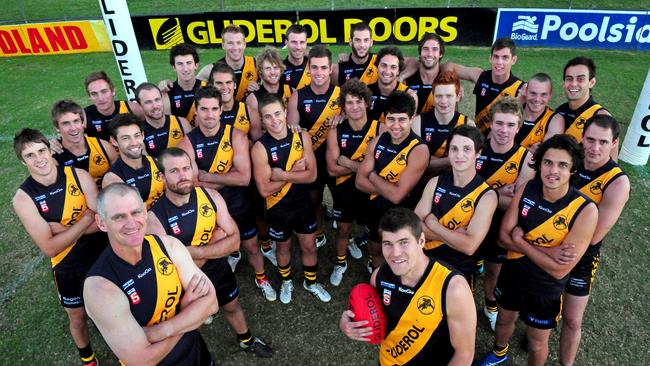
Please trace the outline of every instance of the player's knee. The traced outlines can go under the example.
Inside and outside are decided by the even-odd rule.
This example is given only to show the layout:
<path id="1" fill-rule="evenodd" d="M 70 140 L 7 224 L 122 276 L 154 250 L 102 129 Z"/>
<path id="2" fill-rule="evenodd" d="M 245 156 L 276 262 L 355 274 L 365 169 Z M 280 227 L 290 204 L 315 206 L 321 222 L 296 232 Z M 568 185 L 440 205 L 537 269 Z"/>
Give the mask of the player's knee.
<path id="1" fill-rule="evenodd" d="M 545 339 L 537 339 L 534 337 L 530 337 L 529 335 L 528 340 L 528 352 L 531 353 L 536 352 L 534 353 L 545 352 L 548 348 L 548 341 Z"/>
<path id="2" fill-rule="evenodd" d="M 583 318 L 570 315 L 569 316 L 568 314 L 563 317 L 562 322 L 563 320 L 563 327 L 573 331 L 581 331 L 582 319 Z"/>

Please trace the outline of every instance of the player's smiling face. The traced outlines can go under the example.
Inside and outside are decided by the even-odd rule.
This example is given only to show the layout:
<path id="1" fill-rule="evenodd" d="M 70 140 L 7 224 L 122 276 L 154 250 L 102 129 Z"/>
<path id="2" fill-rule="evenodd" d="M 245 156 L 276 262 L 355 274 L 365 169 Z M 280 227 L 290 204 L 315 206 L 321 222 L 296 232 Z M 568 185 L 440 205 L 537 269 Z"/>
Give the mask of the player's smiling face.
<path id="1" fill-rule="evenodd" d="M 345 101 L 344 110 L 349 119 L 356 120 L 367 119 L 366 110 L 367 106 L 364 99 L 354 95 L 346 94 Z"/>
<path id="2" fill-rule="evenodd" d="M 506 47 L 495 51 L 491 54 L 490 61 L 493 76 L 499 76 L 508 77 L 510 74 L 512 66 L 516 63 L 517 56 L 513 56 L 510 49 Z"/>
<path id="3" fill-rule="evenodd" d="M 54 167 L 54 163 L 51 150 L 45 143 L 39 142 L 32 142 L 24 145 L 23 149 L 20 154 L 24 165 L 25 165 L 32 176 L 45 176 L 49 175 Z"/>
<path id="4" fill-rule="evenodd" d="M 177 75 L 178 80 L 186 81 L 190 81 L 194 79 L 196 71 L 198 68 L 198 63 L 195 63 L 194 59 L 192 55 L 179 55 L 174 58 L 174 63 L 173 68 Z"/>
<path id="5" fill-rule="evenodd" d="M 66 112 L 62 113 L 56 117 L 58 125 L 57 129 L 61 135 L 63 141 L 67 143 L 76 144 L 82 142 L 84 138 L 85 123 L 82 120 L 82 116 L 78 113 Z"/>
<path id="6" fill-rule="evenodd" d="M 139 96 L 139 104 L 143 107 L 143 112 L 148 119 L 155 120 L 161 120 L 164 116 L 164 105 L 162 100 L 162 96 L 160 92 L 156 87 L 151 89 L 145 89 L 140 91 Z"/>
<path id="7" fill-rule="evenodd" d="M 88 84 L 87 91 L 90 98 L 100 112 L 111 110 L 113 107 L 115 91 L 105 80 L 101 79 L 100 80 L 96 80 Z"/>
<path id="8" fill-rule="evenodd" d="M 387 113 L 385 119 L 385 124 L 388 131 L 391 136 L 392 143 L 400 143 L 407 137 L 411 130 L 411 123 L 412 119 L 408 115 L 407 113 Z"/>
<path id="9" fill-rule="evenodd" d="M 514 139 L 519 129 L 519 116 L 511 113 L 503 113 L 499 112 L 494 114 L 493 120 L 491 124 L 491 135 L 493 140 L 499 145 L 508 145 L 514 143 Z"/>
<path id="10" fill-rule="evenodd" d="M 311 81 L 314 86 L 319 87 L 324 86 L 328 84 L 330 80 L 331 70 L 331 66 L 330 61 L 328 57 L 312 57 L 309 62 L 309 69 L 311 76 Z"/>
<path id="11" fill-rule="evenodd" d="M 439 113 L 444 114 L 454 113 L 456 108 L 456 104 L 459 99 L 455 84 L 440 84 L 436 85 L 434 93 L 435 104 L 435 108 Z"/>
<path id="12" fill-rule="evenodd" d="M 261 108 L 261 111 L 260 111 L 263 124 L 266 130 L 273 135 L 276 136 L 283 134 L 287 131 L 286 126 L 286 112 L 283 105 L 279 103 L 272 103 L 268 104 Z"/>
<path id="13" fill-rule="evenodd" d="M 135 124 L 119 127 L 117 131 L 117 141 L 111 137 L 112 141 L 118 148 L 120 154 L 130 159 L 139 159 L 142 157 L 143 151 L 144 136 L 142 131 L 139 126 Z"/>
<path id="14" fill-rule="evenodd" d="M 384 55 L 379 62 L 377 68 L 379 80 L 383 85 L 388 85 L 396 81 L 399 74 L 399 60 L 397 56 L 391 55 Z"/>
<path id="15" fill-rule="evenodd" d="M 360 58 L 364 58 L 368 55 L 373 44 L 373 40 L 371 36 L 371 32 L 367 30 L 363 30 L 359 31 L 355 31 L 352 36 L 350 40 L 350 46 L 355 57 Z"/>
<path id="16" fill-rule="evenodd" d="M 526 92 L 526 104 L 525 109 L 533 113 L 541 113 L 546 107 L 551 98 L 552 94 L 551 92 L 552 88 L 550 82 L 543 82 L 533 79 L 531 79 L 527 85 Z"/>
<path id="17" fill-rule="evenodd" d="M 476 151 L 474 141 L 466 136 L 454 135 L 449 142 L 448 157 L 453 170 L 457 172 L 462 172 L 475 169 L 476 160 L 481 153 Z"/>
<path id="18" fill-rule="evenodd" d="M 591 124 L 584 132 L 582 143 L 585 155 L 584 161 L 589 164 L 598 167 L 606 163 L 610 158 L 610 154 L 615 142 L 613 138 L 612 129 L 601 127 L 595 124 Z"/>
<path id="19" fill-rule="evenodd" d="M 129 191 L 125 196 L 121 197 L 116 194 L 112 194 L 111 197 L 106 197 L 106 201 L 111 203 L 105 205 L 105 220 L 97 215 L 96 220 L 99 228 L 103 231 L 107 232 L 112 241 L 121 246 L 131 247 L 136 247 L 142 244 L 144 239 L 146 218 L 147 218 L 145 206 L 141 199 L 133 191 Z"/>
<path id="20" fill-rule="evenodd" d="M 590 89 L 594 86 L 596 81 L 595 78 L 589 79 L 589 70 L 587 66 L 583 65 L 573 65 L 575 66 L 568 67 L 565 73 L 563 86 L 564 88 L 565 95 L 569 101 L 585 100 L 589 97 Z"/>
<path id="21" fill-rule="evenodd" d="M 261 75 L 263 80 L 266 85 L 277 85 L 279 82 L 281 74 L 281 70 L 280 65 L 274 64 L 267 60 L 263 60 L 261 67 L 262 75 Z"/>
<path id="22" fill-rule="evenodd" d="M 237 62 L 242 60 L 246 46 L 244 35 L 241 33 L 235 33 L 229 32 L 223 35 L 222 46 L 226 53 L 227 58 L 231 61 Z"/>
<path id="23" fill-rule="evenodd" d="M 382 253 L 388 264 L 391 270 L 395 275 L 400 276 L 415 277 L 414 274 L 417 270 L 423 255 L 424 235 L 419 238 L 415 237 L 408 228 L 404 228 L 395 232 L 381 231 L 382 243 Z"/>
<path id="24" fill-rule="evenodd" d="M 232 100 L 234 96 L 234 92 L 236 85 L 233 75 L 227 73 L 223 73 L 219 72 L 213 74 L 213 87 L 217 89 L 221 95 L 221 99 L 224 104 L 228 103 Z"/>
<path id="25" fill-rule="evenodd" d="M 307 38 L 307 33 L 292 33 L 287 36 L 285 43 L 290 55 L 292 59 L 301 60 L 305 55 L 307 44 L 306 40 Z"/>
<path id="26" fill-rule="evenodd" d="M 441 58 L 441 51 L 439 43 L 434 39 L 432 39 L 425 42 L 422 46 L 420 53 L 420 62 L 422 66 L 426 69 L 431 69 L 435 67 L 439 62 Z"/>

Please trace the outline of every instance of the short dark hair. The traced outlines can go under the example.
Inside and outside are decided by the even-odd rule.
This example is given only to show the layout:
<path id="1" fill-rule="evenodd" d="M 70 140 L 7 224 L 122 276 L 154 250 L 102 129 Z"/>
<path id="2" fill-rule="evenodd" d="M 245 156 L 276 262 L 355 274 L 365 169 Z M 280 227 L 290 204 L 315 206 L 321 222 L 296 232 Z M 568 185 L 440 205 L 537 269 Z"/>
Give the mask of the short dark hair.
<path id="1" fill-rule="evenodd" d="M 201 99 L 217 99 L 218 101 L 220 107 L 221 105 L 221 95 L 217 89 L 211 86 L 207 86 L 199 89 L 195 94 L 195 104 L 198 108 L 199 103 Z"/>
<path id="2" fill-rule="evenodd" d="M 389 95 L 387 99 L 387 103 L 385 111 L 385 115 L 397 113 L 406 113 L 409 117 L 413 117 L 416 108 L 414 99 L 407 92 L 403 91 L 394 91 Z"/>
<path id="3" fill-rule="evenodd" d="M 186 151 L 180 148 L 176 147 L 167 148 L 161 152 L 156 159 L 157 166 L 160 172 L 164 174 L 165 172 L 163 163 L 167 158 L 176 157 L 182 157 L 184 156 L 190 159 Z"/>
<path id="4" fill-rule="evenodd" d="M 161 95 L 162 97 L 162 93 L 158 87 L 158 86 L 152 83 L 147 82 L 143 82 L 136 88 L 135 93 L 135 98 L 138 103 L 140 103 L 140 96 L 141 91 L 146 90 L 157 90 Z"/>
<path id="5" fill-rule="evenodd" d="M 357 23 L 351 24 L 350 29 L 350 36 L 353 37 L 354 33 L 354 32 L 363 31 L 369 31 L 371 34 L 371 38 L 372 36 L 372 31 L 368 24 L 364 22 L 359 22 Z"/>
<path id="6" fill-rule="evenodd" d="M 474 143 L 475 153 L 480 152 L 483 148 L 485 144 L 485 137 L 479 128 L 472 126 L 468 124 L 462 124 L 462 125 L 455 127 L 452 131 L 447 140 L 447 143 L 445 151 L 445 156 L 447 156 L 452 138 L 457 135 L 465 137 L 470 139 Z"/>
<path id="7" fill-rule="evenodd" d="M 193 44 L 182 43 L 176 45 L 171 48 L 170 52 L 169 61 L 171 66 L 175 66 L 175 57 L 180 56 L 191 55 L 195 63 L 199 63 L 199 56 L 196 48 Z"/>
<path id="8" fill-rule="evenodd" d="M 620 125 L 618 121 L 614 117 L 609 115 L 605 115 L 595 114 L 585 122 L 583 129 L 583 135 L 592 124 L 594 124 L 599 127 L 612 130 L 613 141 L 619 138 L 620 130 Z"/>
<path id="9" fill-rule="evenodd" d="M 114 90 L 114 85 L 110 78 L 108 76 L 106 72 L 102 70 L 98 71 L 94 71 L 87 75 L 84 81 L 85 89 L 88 94 L 88 88 L 89 84 L 95 81 L 99 80 L 103 80 L 107 82 L 111 90 Z"/>
<path id="10" fill-rule="evenodd" d="M 258 108 L 259 113 L 261 114 L 261 112 L 262 108 L 266 106 L 271 104 L 276 103 L 280 104 L 282 106 L 283 110 L 287 110 L 284 102 L 282 98 L 276 94 L 272 93 L 269 93 L 265 95 L 259 103 Z"/>
<path id="11" fill-rule="evenodd" d="M 331 52 L 326 46 L 322 45 L 315 45 L 309 50 L 308 57 L 307 57 L 310 62 L 312 58 L 316 58 L 327 57 L 329 63 L 331 66 L 331 59 L 332 55 Z"/>
<path id="12" fill-rule="evenodd" d="M 391 208 L 383 214 L 379 221 L 379 233 L 388 232 L 393 233 L 406 228 L 415 238 L 417 240 L 421 237 L 422 231 L 421 220 L 413 211 L 407 208 L 398 206 Z"/>
<path id="13" fill-rule="evenodd" d="M 217 62 L 215 63 L 214 63 L 211 71 L 210 74 L 208 82 L 208 86 L 212 86 L 214 82 L 214 76 L 212 76 L 216 73 L 223 73 L 230 74 L 235 84 L 237 83 L 237 80 L 236 75 L 234 71 L 231 66 L 230 66 L 224 62 Z"/>
<path id="14" fill-rule="evenodd" d="M 125 126 L 136 125 L 142 130 L 142 125 L 139 119 L 134 115 L 130 113 L 125 114 L 119 114 L 113 117 L 109 123 L 108 127 L 111 135 L 116 141 L 117 139 L 118 129 Z"/>
<path id="15" fill-rule="evenodd" d="M 405 65 L 404 58 L 402 53 L 400 49 L 396 46 L 387 46 L 380 49 L 377 55 L 375 65 L 378 66 L 384 56 L 389 55 L 394 56 L 398 58 L 399 72 L 400 73 L 404 71 Z"/>
<path id="16" fill-rule="evenodd" d="M 445 51 L 445 43 L 441 36 L 435 33 L 425 33 L 420 41 L 419 45 L 418 46 L 418 56 L 421 52 L 422 48 L 426 42 L 431 41 L 429 40 L 434 40 L 438 42 L 440 50 L 440 54 L 441 60 L 444 55 Z"/>
<path id="17" fill-rule="evenodd" d="M 491 54 L 492 54 L 496 51 L 506 48 L 508 48 L 511 52 L 511 56 L 516 56 L 517 49 L 516 44 L 514 40 L 506 37 L 507 38 L 500 38 L 496 39 L 491 47 Z"/>
<path id="18" fill-rule="evenodd" d="M 572 160 L 571 173 L 575 173 L 582 165 L 584 157 L 584 151 L 580 145 L 573 136 L 562 134 L 557 134 L 542 143 L 535 153 L 533 162 L 528 165 L 536 171 L 535 176 L 536 179 L 540 179 L 541 175 L 541 167 L 543 156 L 548 150 L 552 148 L 566 151 L 570 155 Z M 574 174 L 571 179 L 572 184 L 576 178 Z"/>
<path id="19" fill-rule="evenodd" d="M 341 86 L 338 101 L 338 105 L 342 107 L 345 105 L 345 100 L 348 95 L 354 96 L 364 100 L 368 108 L 371 102 L 372 93 L 368 86 L 357 78 L 353 78 L 348 80 Z"/>
<path id="20" fill-rule="evenodd" d="M 534 80 L 539 82 L 542 83 L 549 83 L 552 92 L 553 87 L 551 78 L 548 74 L 543 72 L 539 72 L 530 77 L 529 82 Z"/>
<path id="21" fill-rule="evenodd" d="M 60 100 L 54 103 L 51 109 L 51 119 L 53 124 L 55 128 L 58 128 L 58 119 L 62 114 L 67 113 L 73 113 L 78 114 L 83 122 L 84 120 L 84 115 L 82 107 L 78 104 L 72 100 L 68 99 L 63 99 L 65 100 Z"/>
<path id="22" fill-rule="evenodd" d="M 285 40 L 287 40 L 289 35 L 292 34 L 297 34 L 304 33 L 308 36 L 308 32 L 306 28 L 302 25 L 298 23 L 294 23 L 288 28 L 287 29 L 285 36 Z"/>
<path id="23" fill-rule="evenodd" d="M 20 161 L 24 161 L 21 154 L 27 144 L 32 143 L 44 143 L 50 150 L 50 144 L 48 140 L 39 130 L 28 128 L 24 128 L 18 133 L 14 136 L 13 143 L 14 150 L 16 155 Z"/>
<path id="24" fill-rule="evenodd" d="M 588 69 L 588 74 L 589 80 L 593 79 L 596 75 L 596 67 L 594 61 L 590 58 L 583 56 L 578 56 L 568 61 L 564 68 L 563 73 L 563 78 L 566 77 L 566 72 L 569 67 L 580 65 L 585 65 Z"/>

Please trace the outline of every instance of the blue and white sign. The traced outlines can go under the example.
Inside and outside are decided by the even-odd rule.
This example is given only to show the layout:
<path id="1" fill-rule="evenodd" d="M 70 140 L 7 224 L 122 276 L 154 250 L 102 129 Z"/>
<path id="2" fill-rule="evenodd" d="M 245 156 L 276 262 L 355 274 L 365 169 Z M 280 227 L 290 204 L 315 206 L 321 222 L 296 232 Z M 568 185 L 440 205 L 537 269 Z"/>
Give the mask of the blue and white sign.
<path id="1" fill-rule="evenodd" d="M 519 46 L 563 48 L 588 48 L 650 51 L 650 16 L 648 11 L 613 11 L 579 10 L 535 9 L 521 9 L 499 9 L 495 28 L 494 39 L 506 37 L 512 38 Z"/>

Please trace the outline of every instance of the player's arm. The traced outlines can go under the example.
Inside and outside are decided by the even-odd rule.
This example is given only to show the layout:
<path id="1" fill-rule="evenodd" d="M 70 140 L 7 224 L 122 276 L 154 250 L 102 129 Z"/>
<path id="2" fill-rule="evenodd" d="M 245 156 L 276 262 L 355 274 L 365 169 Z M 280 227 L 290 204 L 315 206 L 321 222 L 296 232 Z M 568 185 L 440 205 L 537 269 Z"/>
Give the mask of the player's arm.
<path id="1" fill-rule="evenodd" d="M 98 140 L 102 146 L 109 160 L 109 163 L 112 164 L 119 158 L 119 154 L 115 149 L 115 147 L 108 142 L 108 141 L 100 139 L 98 139 Z"/>
<path id="2" fill-rule="evenodd" d="M 464 80 L 471 81 L 472 83 L 476 83 L 480 76 L 483 71 L 481 68 L 475 67 L 471 67 L 465 66 L 451 62 L 446 62 L 441 65 L 441 72 L 448 70 L 455 72 L 459 79 Z"/>
<path id="3" fill-rule="evenodd" d="M 177 116 L 177 118 L 182 129 L 184 134 L 186 134 L 190 132 L 193 129 L 191 125 L 187 119 L 183 117 Z"/>
<path id="4" fill-rule="evenodd" d="M 181 335 L 170 337 L 158 342 L 151 343 L 143 329 L 137 322 L 131 313 L 128 299 L 116 285 L 102 277 L 92 276 L 84 280 L 83 293 L 86 312 L 96 325 L 108 345 L 115 355 L 125 364 L 156 365 L 171 351 L 180 339 Z"/>
<path id="5" fill-rule="evenodd" d="M 398 182 L 394 183 L 390 183 L 382 178 L 374 171 L 369 174 L 369 180 L 376 188 L 379 194 L 394 204 L 398 204 L 404 199 L 417 183 L 426 169 L 429 163 L 429 153 L 426 145 L 422 144 L 415 147 L 409 155 L 407 165 Z"/>
<path id="6" fill-rule="evenodd" d="M 471 364 L 474 356 L 475 347 L 476 325 L 477 321 L 476 316 L 476 310 L 471 291 L 467 282 L 461 275 L 455 275 L 450 279 L 445 296 L 446 304 L 446 315 L 448 324 L 450 340 L 451 344 L 454 349 L 454 354 L 448 365 L 458 366 Z"/>
<path id="7" fill-rule="evenodd" d="M 215 204 L 217 215 L 217 220 L 212 232 L 216 232 L 217 229 L 221 229 L 225 235 L 218 236 L 213 234 L 211 239 L 207 245 L 198 247 L 194 246 L 187 247 L 190 254 L 193 259 L 211 259 L 224 257 L 238 250 L 240 246 L 240 234 L 237 225 L 229 213 L 225 202 L 219 193 L 211 189 L 206 190 Z"/>
<path id="8" fill-rule="evenodd" d="M 162 92 L 161 90 L 162 95 L 163 105 L 164 110 L 164 114 L 169 115 L 171 115 L 171 104 L 169 94 L 166 92 Z M 169 80 L 164 80 L 159 83 L 163 83 L 165 81 L 172 82 Z"/>
<path id="9" fill-rule="evenodd" d="M 62 231 L 53 232 L 48 222 L 40 215 L 36 206 L 30 197 L 23 191 L 19 189 L 13 198 L 12 204 L 17 216 L 27 232 L 43 254 L 50 258 L 54 257 L 60 253 L 80 237 L 93 225 L 94 219 L 94 212 L 87 209 L 76 223 Z"/>
<path id="10" fill-rule="evenodd" d="M 124 181 L 118 176 L 114 173 L 109 171 L 110 172 L 105 173 L 105 174 L 102 180 L 102 188 L 105 188 L 111 184 L 116 183 L 124 183 Z"/>
<path id="11" fill-rule="evenodd" d="M 215 290 L 212 283 L 207 277 L 194 263 L 185 246 L 175 238 L 168 236 L 161 236 L 160 239 L 167 250 L 169 257 L 176 268 L 185 293 L 181 301 L 181 310 L 172 318 L 154 325 L 146 327 L 147 340 L 154 342 L 185 333 L 196 329 L 203 324 L 207 317 L 217 312 L 218 308 Z"/>
<path id="12" fill-rule="evenodd" d="M 260 142 L 256 142 L 251 149 L 251 155 L 253 167 L 253 176 L 259 192 L 262 197 L 267 197 L 281 189 L 287 182 L 271 181 L 272 170 L 268 162 L 267 154 L 264 147 Z"/>
<path id="13" fill-rule="evenodd" d="M 233 186 L 244 187 L 249 185 L 251 176 L 250 169 L 250 157 L 248 148 L 249 144 L 247 136 L 240 130 L 233 128 L 232 133 L 233 164 L 229 172 L 221 174 L 198 171 L 198 182 L 216 183 L 221 186 Z"/>
<path id="14" fill-rule="evenodd" d="M 419 102 L 417 94 L 415 91 L 409 88 L 406 91 L 407 94 L 412 97 L 415 103 L 415 110 L 417 111 L 418 104 Z"/>
<path id="15" fill-rule="evenodd" d="M 401 74 L 400 73 L 399 80 L 401 81 L 406 80 L 406 79 L 414 74 L 419 71 L 419 67 L 420 65 L 418 59 L 413 57 L 405 57 L 404 59 L 404 63 L 405 67 Z"/>
<path id="16" fill-rule="evenodd" d="M 251 128 L 249 133 L 252 141 L 256 141 L 262 136 L 263 132 L 261 126 L 261 119 L 259 109 L 259 104 L 256 95 L 252 93 L 247 96 L 245 103 L 247 110 L 248 117 Z"/>
<path id="17" fill-rule="evenodd" d="M 368 342 L 373 333 L 373 328 L 369 325 L 367 320 L 363 320 L 355 322 L 353 320 L 355 315 L 350 309 L 343 312 L 339 321 L 339 327 L 344 334 L 349 338 L 354 340 Z M 371 275 L 370 282 L 373 288 L 376 288 L 376 279 L 379 268 L 376 268 Z"/>
<path id="18" fill-rule="evenodd" d="M 337 126 L 330 127 L 326 141 L 326 161 L 328 174 L 333 177 L 336 177 L 348 174 L 354 173 L 353 169 L 342 164 L 349 164 L 348 166 L 357 166 L 361 163 L 352 161 L 348 158 L 340 154 L 340 149 L 338 145 L 337 134 Z"/>
<path id="19" fill-rule="evenodd" d="M 490 226 L 494 212 L 497 206 L 498 200 L 496 192 L 490 190 L 483 195 L 476 206 L 474 213 L 466 230 L 451 230 L 439 223 L 438 219 L 430 213 L 425 221 L 426 226 L 430 228 L 441 240 L 454 249 L 467 255 L 471 255 L 475 253 L 486 236 Z"/>
<path id="20" fill-rule="evenodd" d="M 565 130 L 565 122 L 564 118 L 561 114 L 556 112 L 552 117 L 548 124 L 546 132 L 543 141 L 549 140 L 552 136 L 559 134 L 563 134 Z"/>
<path id="21" fill-rule="evenodd" d="M 302 157 L 295 162 L 293 167 L 288 172 L 279 168 L 273 168 L 271 179 L 273 181 L 281 181 L 299 184 L 306 184 L 314 182 L 317 176 L 317 170 L 315 157 L 312 149 L 311 138 L 308 132 L 301 132 L 303 147 Z"/>
<path id="22" fill-rule="evenodd" d="M 427 226 L 426 221 L 427 217 L 431 216 L 434 217 L 431 213 L 432 209 L 433 199 L 436 188 L 437 187 L 438 177 L 433 177 L 435 178 L 430 179 L 424 189 L 422 196 L 419 201 L 414 210 L 416 214 L 420 219 L 422 223 L 422 230 L 427 240 L 443 240 L 438 236 Z"/>
<path id="23" fill-rule="evenodd" d="M 82 169 L 74 168 L 78 178 L 81 190 L 83 191 L 87 207 L 93 217 L 97 210 L 97 203 L 98 189 L 94 179 L 90 175 L 87 171 Z M 94 222 L 90 225 L 89 225 L 84 233 L 91 233 L 98 232 L 99 228 L 97 226 Z"/>
<path id="24" fill-rule="evenodd" d="M 158 236 L 167 235 L 167 233 L 161 222 L 152 210 L 147 211 L 147 218 L 146 233 L 156 235 Z"/>
<path id="25" fill-rule="evenodd" d="M 296 93 L 292 93 L 289 99 L 287 107 L 287 117 L 286 121 L 288 126 L 292 129 L 299 128 L 300 118 L 298 108 L 298 92 L 294 92 Z"/>
<path id="26" fill-rule="evenodd" d="M 213 67 L 213 63 L 209 63 L 202 68 L 201 69 L 197 75 L 196 78 L 202 81 L 203 81 L 207 82 L 208 80 Z"/>
<path id="27" fill-rule="evenodd" d="M 625 205 L 629 198 L 630 188 L 629 178 L 626 176 L 620 176 L 608 185 L 603 194 L 602 200 L 598 205 L 598 220 L 594 234 L 591 243 L 597 243 L 603 240 L 604 238 L 617 221 Z"/>
<path id="28" fill-rule="evenodd" d="M 533 179 L 535 173 L 534 169 L 530 165 L 532 162 L 532 158 L 533 154 L 528 151 L 527 150 L 525 156 L 519 170 L 519 174 L 516 181 L 512 184 L 507 185 L 502 187 L 498 189 L 498 200 L 499 198 L 498 208 L 505 211 L 508 208 L 516 190 L 518 188 L 526 184 L 529 180 Z"/>
<path id="29" fill-rule="evenodd" d="M 356 188 L 363 192 L 371 194 L 377 194 L 378 190 L 369 179 L 370 174 L 374 172 L 374 150 L 380 135 L 379 135 L 369 143 L 366 149 L 365 154 L 366 158 L 362 161 L 357 171 L 355 180 L 355 184 Z"/>
<path id="30" fill-rule="evenodd" d="M 342 85 L 338 85 L 339 75 L 339 66 L 338 62 L 336 63 L 332 63 L 331 68 L 332 72 L 331 73 L 331 82 L 332 84 L 337 86 L 341 86 Z M 340 55 L 339 54 L 339 59 L 340 63 L 342 61 Z"/>

